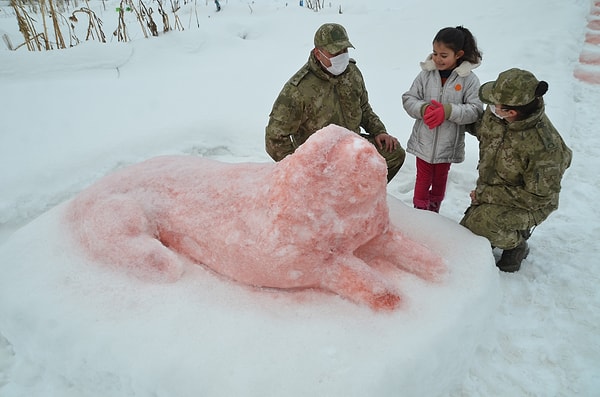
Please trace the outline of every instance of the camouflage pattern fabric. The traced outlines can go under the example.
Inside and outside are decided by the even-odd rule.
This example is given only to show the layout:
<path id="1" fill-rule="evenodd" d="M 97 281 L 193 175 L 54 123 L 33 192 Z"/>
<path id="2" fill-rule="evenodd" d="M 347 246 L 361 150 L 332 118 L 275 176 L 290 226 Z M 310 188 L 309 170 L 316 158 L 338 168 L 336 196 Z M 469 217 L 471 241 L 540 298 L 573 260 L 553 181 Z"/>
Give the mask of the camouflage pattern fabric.
<path id="1" fill-rule="evenodd" d="M 511 106 L 522 106 L 531 103 L 535 98 L 535 92 L 539 82 L 535 76 L 530 72 L 516 68 L 512 68 L 499 74 L 497 80 L 483 84 L 480 88 L 479 95 L 482 101 L 488 104 L 499 104 Z"/>
<path id="2" fill-rule="evenodd" d="M 460 224 L 466 227 L 475 234 L 485 237 L 489 240 L 492 246 L 504 249 L 511 249 L 517 247 L 523 239 L 523 231 L 527 231 L 536 225 L 529 211 L 500 205 L 488 204 L 481 204 L 479 205 L 473 205 L 468 208 Z"/>
<path id="3" fill-rule="evenodd" d="M 350 62 L 345 72 L 338 76 L 332 76 L 322 70 L 319 62 L 311 52 L 308 62 L 285 84 L 274 103 L 265 132 L 265 143 L 266 151 L 275 161 L 279 161 L 293 152 L 308 139 L 308 137 L 320 129 L 330 124 L 339 125 L 357 133 L 363 128 L 370 139 L 379 134 L 387 133 L 385 126 L 370 106 L 367 92 L 363 77 L 354 60 Z M 388 181 L 392 178 L 402 165 L 405 157 L 404 149 L 399 145 L 397 149 L 391 153 L 379 151 L 388 163 Z"/>
<path id="4" fill-rule="evenodd" d="M 562 176 L 571 163 L 572 153 L 546 115 L 545 116 L 543 103 L 539 110 L 525 120 L 508 123 L 493 115 L 488 107 L 485 112 L 481 121 L 475 128 L 476 135 L 479 141 L 479 175 L 475 191 L 477 205 L 473 205 L 466 211 L 461 224 L 477 234 L 488 238 L 492 245 L 504 249 L 513 249 L 523 240 L 519 233 L 540 224 L 558 207 Z"/>
<path id="5" fill-rule="evenodd" d="M 331 54 L 335 54 L 350 47 L 355 48 L 350 42 L 345 28 L 341 25 L 333 23 L 328 23 L 322 25 L 316 32 L 314 38 L 314 44 L 316 48 L 323 48 Z"/>

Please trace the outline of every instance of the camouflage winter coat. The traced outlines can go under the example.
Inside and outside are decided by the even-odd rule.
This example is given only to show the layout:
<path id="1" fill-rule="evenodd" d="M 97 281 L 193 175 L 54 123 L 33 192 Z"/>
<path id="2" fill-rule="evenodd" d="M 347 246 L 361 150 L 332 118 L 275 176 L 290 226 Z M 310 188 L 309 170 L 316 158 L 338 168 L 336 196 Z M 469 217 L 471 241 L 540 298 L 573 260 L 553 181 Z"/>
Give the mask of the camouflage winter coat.
<path id="1" fill-rule="evenodd" d="M 485 112 L 481 121 L 476 128 L 476 135 L 479 141 L 479 175 L 476 188 L 476 201 L 480 204 L 492 204 L 509 207 L 514 207 L 529 211 L 537 225 L 547 218 L 550 213 L 558 208 L 562 176 L 571 163 L 572 153 L 546 115 L 545 116 L 543 103 L 538 111 L 525 120 L 509 123 L 493 115 L 489 107 Z"/>
<path id="2" fill-rule="evenodd" d="M 277 162 L 292 153 L 316 131 L 330 124 L 336 124 L 358 133 L 362 127 L 367 134 L 374 136 L 386 132 L 385 126 L 371 108 L 363 77 L 354 60 L 351 60 L 345 72 L 338 76 L 332 76 L 322 70 L 319 62 L 311 52 L 308 62 L 285 84 L 273 106 L 266 129 L 265 144 L 268 154 Z"/>
<path id="3" fill-rule="evenodd" d="M 480 82 L 477 76 L 471 71 L 480 65 L 464 62 L 453 70 L 444 85 L 435 64 L 429 55 L 426 61 L 421 63 L 422 71 L 415 79 L 410 89 L 402 95 L 403 106 L 409 116 L 416 119 L 412 132 L 407 143 L 406 151 L 431 164 L 442 163 L 459 163 L 465 160 L 465 137 L 466 125 L 476 122 L 483 111 L 483 105 L 478 96 Z M 445 105 L 446 119 L 442 124 L 432 130 L 423 122 L 423 109 L 434 100 Z"/>

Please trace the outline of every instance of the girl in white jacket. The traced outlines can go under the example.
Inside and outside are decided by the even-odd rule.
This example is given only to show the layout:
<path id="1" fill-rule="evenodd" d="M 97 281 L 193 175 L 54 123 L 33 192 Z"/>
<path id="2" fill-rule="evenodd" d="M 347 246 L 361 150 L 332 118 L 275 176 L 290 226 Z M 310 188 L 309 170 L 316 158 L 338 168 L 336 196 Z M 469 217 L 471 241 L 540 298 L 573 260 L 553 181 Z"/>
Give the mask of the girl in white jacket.
<path id="1" fill-rule="evenodd" d="M 416 119 L 408 142 L 406 151 L 416 156 L 416 168 L 417 172 L 413 200 L 414 208 L 438 212 L 445 193 L 450 164 L 463 162 L 465 153 L 465 133 L 467 125 L 475 122 L 483 111 L 483 105 L 478 96 L 480 81 L 472 70 L 480 65 L 482 57 L 474 37 L 468 29 L 459 26 L 455 28 L 449 27 L 439 30 L 433 41 L 433 51 L 421 65 L 422 71 L 415 79 L 409 91 L 403 94 L 403 106 L 408 115 Z"/>

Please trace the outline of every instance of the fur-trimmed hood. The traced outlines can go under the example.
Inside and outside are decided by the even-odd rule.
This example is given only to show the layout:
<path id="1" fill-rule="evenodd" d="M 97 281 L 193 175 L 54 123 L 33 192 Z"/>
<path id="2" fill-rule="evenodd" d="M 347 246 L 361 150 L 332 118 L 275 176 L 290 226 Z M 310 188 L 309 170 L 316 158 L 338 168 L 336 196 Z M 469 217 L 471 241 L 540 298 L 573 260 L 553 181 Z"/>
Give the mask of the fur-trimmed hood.
<path id="1" fill-rule="evenodd" d="M 465 61 L 462 62 L 458 67 L 453 70 L 461 77 L 465 77 L 474 69 L 481 65 L 481 59 L 479 62 L 475 64 Z M 436 70 L 437 68 L 433 60 L 432 59 L 432 55 L 430 54 L 425 61 L 419 63 L 422 69 L 422 70 L 429 71 Z"/>

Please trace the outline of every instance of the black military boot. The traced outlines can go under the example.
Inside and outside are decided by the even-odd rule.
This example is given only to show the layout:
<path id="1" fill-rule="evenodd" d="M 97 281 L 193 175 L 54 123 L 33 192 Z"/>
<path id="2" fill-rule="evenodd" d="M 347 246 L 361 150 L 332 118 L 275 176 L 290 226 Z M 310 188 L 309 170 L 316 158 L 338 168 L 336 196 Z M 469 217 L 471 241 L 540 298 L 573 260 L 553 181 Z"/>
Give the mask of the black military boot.
<path id="1" fill-rule="evenodd" d="M 500 259 L 496 265 L 501 271 L 506 272 L 515 272 L 519 270 L 521 265 L 522 260 L 526 258 L 529 252 L 529 247 L 525 239 L 517 247 L 508 250 L 504 250 Z"/>

